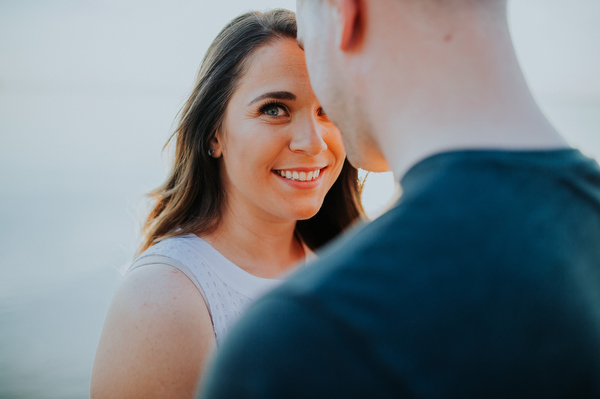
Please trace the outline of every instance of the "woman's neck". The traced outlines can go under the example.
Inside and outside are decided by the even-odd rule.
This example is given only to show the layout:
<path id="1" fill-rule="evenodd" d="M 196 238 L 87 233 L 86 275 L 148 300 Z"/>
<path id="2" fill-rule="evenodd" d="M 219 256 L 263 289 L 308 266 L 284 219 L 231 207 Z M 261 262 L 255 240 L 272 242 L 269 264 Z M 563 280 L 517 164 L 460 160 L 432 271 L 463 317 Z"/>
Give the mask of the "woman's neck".
<path id="1" fill-rule="evenodd" d="M 296 221 L 282 221 L 270 220 L 251 213 L 242 211 L 235 212 L 229 209 L 224 215 L 217 229 L 209 234 L 200 234 L 200 237 L 206 241 L 224 256 L 238 266 L 249 273 L 259 277 L 268 278 L 276 278 L 296 264 L 304 259 L 305 255 L 303 247 L 294 234 Z"/>

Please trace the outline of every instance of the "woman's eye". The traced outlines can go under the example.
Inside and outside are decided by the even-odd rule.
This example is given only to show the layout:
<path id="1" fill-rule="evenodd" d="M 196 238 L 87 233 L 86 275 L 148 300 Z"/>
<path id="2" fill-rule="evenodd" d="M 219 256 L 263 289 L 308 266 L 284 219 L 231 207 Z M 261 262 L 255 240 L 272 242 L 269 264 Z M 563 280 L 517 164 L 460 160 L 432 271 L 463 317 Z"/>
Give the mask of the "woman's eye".
<path id="1" fill-rule="evenodd" d="M 286 115 L 286 110 L 281 106 L 277 105 L 273 105 L 267 107 L 263 109 L 263 113 L 268 115 L 271 116 L 277 117 Z"/>
<path id="2" fill-rule="evenodd" d="M 326 114 L 322 107 L 318 109 L 318 112 L 317 110 L 318 115 L 326 115 Z"/>
<path id="3" fill-rule="evenodd" d="M 261 114 L 265 114 L 269 116 L 275 117 L 286 116 L 288 113 L 286 107 L 278 103 L 274 103 L 272 104 L 267 104 L 262 107 L 261 106 L 260 112 Z"/>
<path id="4" fill-rule="evenodd" d="M 284 112 L 282 108 L 278 106 L 272 106 L 268 108 L 266 108 L 264 112 L 268 115 L 273 116 L 279 116 Z"/>

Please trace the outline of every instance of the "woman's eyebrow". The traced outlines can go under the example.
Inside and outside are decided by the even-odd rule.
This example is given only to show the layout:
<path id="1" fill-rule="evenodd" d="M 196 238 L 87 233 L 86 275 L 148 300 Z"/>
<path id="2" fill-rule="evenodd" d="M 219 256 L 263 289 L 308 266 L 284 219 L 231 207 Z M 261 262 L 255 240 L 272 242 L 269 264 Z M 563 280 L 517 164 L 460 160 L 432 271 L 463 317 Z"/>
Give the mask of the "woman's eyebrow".
<path id="1" fill-rule="evenodd" d="M 258 101 L 268 98 L 272 98 L 282 100 L 296 100 L 296 95 L 290 92 L 286 91 L 274 91 L 276 92 L 271 92 L 265 93 L 257 97 L 246 105 L 250 105 Z"/>

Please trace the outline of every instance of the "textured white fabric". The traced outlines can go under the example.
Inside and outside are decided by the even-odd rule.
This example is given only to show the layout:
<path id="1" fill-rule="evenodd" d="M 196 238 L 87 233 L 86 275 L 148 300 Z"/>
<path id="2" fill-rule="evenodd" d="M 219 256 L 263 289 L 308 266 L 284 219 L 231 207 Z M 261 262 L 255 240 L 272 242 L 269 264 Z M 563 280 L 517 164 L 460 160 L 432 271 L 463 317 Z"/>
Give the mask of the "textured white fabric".
<path id="1" fill-rule="evenodd" d="M 151 247 L 141 254 L 134 263 L 146 257 L 155 256 L 162 256 L 170 258 L 180 263 L 189 269 L 197 280 L 203 292 L 201 292 L 208 303 L 209 310 L 213 323 L 217 344 L 221 342 L 233 324 L 252 302 L 268 291 L 277 286 L 283 280 L 261 278 L 248 273 L 231 262 L 205 241 L 193 234 L 166 239 Z M 315 256 L 305 245 L 305 250 L 308 257 Z"/>

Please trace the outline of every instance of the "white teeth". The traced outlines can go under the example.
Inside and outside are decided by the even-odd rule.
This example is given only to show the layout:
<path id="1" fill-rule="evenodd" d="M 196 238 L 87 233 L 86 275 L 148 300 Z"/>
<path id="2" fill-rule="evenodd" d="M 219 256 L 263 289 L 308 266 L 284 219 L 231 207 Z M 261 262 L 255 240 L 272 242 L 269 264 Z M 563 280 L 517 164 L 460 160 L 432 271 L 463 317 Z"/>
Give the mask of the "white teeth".
<path id="1" fill-rule="evenodd" d="M 287 179 L 298 181 L 310 181 L 314 180 L 318 178 L 320 174 L 320 170 L 317 170 L 309 172 L 308 173 L 303 171 L 300 172 L 287 170 L 285 171 L 281 170 L 277 170 L 276 173 L 283 177 Z"/>

